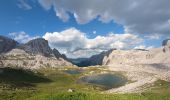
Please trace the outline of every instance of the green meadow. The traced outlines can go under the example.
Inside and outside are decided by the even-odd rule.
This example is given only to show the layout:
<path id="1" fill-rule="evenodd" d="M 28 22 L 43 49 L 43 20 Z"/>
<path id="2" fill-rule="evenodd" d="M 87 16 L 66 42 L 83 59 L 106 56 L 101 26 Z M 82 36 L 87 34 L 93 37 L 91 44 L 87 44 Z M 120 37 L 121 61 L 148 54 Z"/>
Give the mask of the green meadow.
<path id="1" fill-rule="evenodd" d="M 160 80 L 154 83 L 154 85 L 143 93 L 125 94 L 108 94 L 104 93 L 105 89 L 101 86 L 77 82 L 78 79 L 93 70 L 96 74 L 102 70 L 97 68 L 93 68 L 85 69 L 82 73 L 76 74 L 69 74 L 64 72 L 65 69 L 53 69 L 49 68 L 38 70 L 32 70 L 34 71 L 18 69 L 6 68 L 1 68 L 0 71 L 0 100 L 170 100 L 170 82 L 167 82 Z M 72 91 L 70 92 L 67 90 L 71 89 Z"/>

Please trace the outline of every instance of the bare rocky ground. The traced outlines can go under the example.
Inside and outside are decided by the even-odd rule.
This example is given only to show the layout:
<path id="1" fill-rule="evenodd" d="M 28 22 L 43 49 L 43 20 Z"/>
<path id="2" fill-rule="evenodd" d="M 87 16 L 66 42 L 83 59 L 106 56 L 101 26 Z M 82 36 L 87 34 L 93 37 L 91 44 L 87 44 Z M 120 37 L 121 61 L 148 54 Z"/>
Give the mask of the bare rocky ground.
<path id="1" fill-rule="evenodd" d="M 20 67 L 26 69 L 35 69 L 49 67 L 55 68 L 56 67 L 70 66 L 74 66 L 71 63 L 60 57 L 61 58 L 57 58 L 53 56 L 49 57 L 43 56 L 38 54 L 34 55 L 31 55 L 22 50 L 18 49 L 15 49 L 11 50 L 11 51 L 7 53 L 2 56 L 0 62 L 1 60 L 2 64 L 0 67 L 2 66 L 3 68 L 3 66 L 8 67 Z"/>

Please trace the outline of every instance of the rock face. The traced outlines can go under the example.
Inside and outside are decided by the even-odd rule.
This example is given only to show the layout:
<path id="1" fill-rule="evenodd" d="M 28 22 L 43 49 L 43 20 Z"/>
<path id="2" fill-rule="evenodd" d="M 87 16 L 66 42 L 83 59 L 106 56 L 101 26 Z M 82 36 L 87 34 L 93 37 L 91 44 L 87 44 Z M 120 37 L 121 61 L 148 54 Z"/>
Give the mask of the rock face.
<path id="1" fill-rule="evenodd" d="M 162 46 L 170 46 L 170 39 L 167 39 L 162 42 Z"/>
<path id="2" fill-rule="evenodd" d="M 6 37 L 2 36 L 0 36 L 0 53 L 4 53 L 9 51 L 16 47 L 18 44 L 16 41 Z"/>
<path id="3" fill-rule="evenodd" d="M 109 56 L 105 56 L 103 60 L 103 65 L 125 65 L 142 64 L 159 64 L 157 63 L 161 64 L 163 63 L 168 64 L 166 63 L 170 64 L 170 40 L 164 40 L 162 44 L 163 47 L 159 48 L 149 49 L 151 50 L 115 50 L 111 52 Z"/>
<path id="4" fill-rule="evenodd" d="M 116 51 L 112 51 L 109 56 L 105 56 L 103 60 L 103 65 L 116 64 L 129 64 L 142 63 L 146 61 L 146 60 L 151 58 L 154 56 L 150 53 L 152 52 L 147 51 L 135 50 L 126 50 L 128 51 L 122 50 L 114 50 Z"/>
<path id="5" fill-rule="evenodd" d="M 51 48 L 49 47 L 48 42 L 48 41 L 42 38 L 39 38 L 32 40 L 27 43 L 20 46 L 19 47 L 19 48 L 24 50 L 26 52 L 30 54 L 35 54 L 33 55 L 37 54 L 40 54 L 44 56 L 48 56 L 46 57 L 51 56 L 52 56 L 53 52 Z"/>
<path id="6" fill-rule="evenodd" d="M 63 56 L 59 53 L 59 51 L 55 49 L 54 49 L 53 48 L 53 53 L 56 58 L 59 58 Z"/>
<path id="7" fill-rule="evenodd" d="M 37 39 L 32 40 L 25 44 L 19 45 L 15 48 L 11 50 L 10 50 L 6 53 L 2 53 L 4 54 L 0 56 L 0 67 L 19 67 L 29 69 L 43 68 L 50 67 L 59 68 L 57 67 L 72 66 L 74 65 L 68 61 L 66 56 L 62 54 L 59 53 L 57 49 L 53 49 L 53 50 L 49 47 L 48 43 L 45 39 L 39 38 Z M 1 49 L 4 50 L 4 49 L 5 48 Z"/>
<path id="8" fill-rule="evenodd" d="M 170 39 L 166 39 L 168 40 L 164 40 L 162 44 L 163 48 L 164 46 L 163 51 L 166 52 L 170 52 Z"/>
<path id="9" fill-rule="evenodd" d="M 70 62 L 68 58 L 65 56 L 67 55 L 61 54 L 60 53 L 57 49 L 54 48 L 53 51 L 54 56 L 59 59 L 59 58 L 63 58 L 65 60 Z"/>

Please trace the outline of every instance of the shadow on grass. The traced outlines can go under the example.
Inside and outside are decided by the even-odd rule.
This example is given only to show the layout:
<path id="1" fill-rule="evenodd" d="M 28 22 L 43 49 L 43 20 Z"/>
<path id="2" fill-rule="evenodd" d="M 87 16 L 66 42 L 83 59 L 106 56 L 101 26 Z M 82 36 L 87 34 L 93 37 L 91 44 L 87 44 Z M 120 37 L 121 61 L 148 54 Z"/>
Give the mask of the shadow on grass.
<path id="1" fill-rule="evenodd" d="M 45 78 L 42 74 L 38 73 L 35 73 L 29 70 L 20 69 L 8 68 L 0 68 L 0 83 L 2 84 L 6 84 L 16 87 L 32 87 L 36 85 L 33 83 L 42 83 L 51 82 L 51 80 L 47 78 Z"/>

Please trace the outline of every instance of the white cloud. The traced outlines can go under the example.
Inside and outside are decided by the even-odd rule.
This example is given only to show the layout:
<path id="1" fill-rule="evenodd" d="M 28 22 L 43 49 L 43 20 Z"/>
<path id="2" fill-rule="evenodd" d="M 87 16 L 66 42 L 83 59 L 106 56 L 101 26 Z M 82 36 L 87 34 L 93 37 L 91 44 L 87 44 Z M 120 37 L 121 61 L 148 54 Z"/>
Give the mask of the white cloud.
<path id="1" fill-rule="evenodd" d="M 30 36 L 26 33 L 22 31 L 23 32 L 17 32 L 9 33 L 10 36 L 15 40 L 21 43 L 25 43 L 33 39 L 39 38 L 39 36 L 32 37 Z"/>
<path id="2" fill-rule="evenodd" d="M 76 28 L 71 28 L 66 30 L 65 30 L 61 32 L 54 32 L 52 33 L 48 32 L 42 37 L 44 38 L 49 41 L 49 42 L 52 47 L 56 47 L 62 50 L 62 52 L 69 51 L 73 51 L 80 48 L 85 47 L 86 42 L 86 38 L 85 33 L 79 32 L 81 31 L 74 29 Z"/>
<path id="3" fill-rule="evenodd" d="M 27 2 L 27 0 L 18 0 L 18 2 L 17 6 L 22 9 L 27 10 L 28 10 L 32 9 L 32 5 L 31 7 Z"/>
<path id="4" fill-rule="evenodd" d="M 153 34 L 152 34 L 144 36 L 145 38 L 153 40 L 158 40 L 162 38 L 164 36 L 160 34 L 155 34 L 157 33 Z"/>
<path id="5" fill-rule="evenodd" d="M 74 28 L 70 28 L 60 32 L 54 32 L 52 33 L 48 32 L 42 37 L 49 41 L 50 46 L 59 50 L 60 52 L 65 53 L 70 57 L 88 57 L 92 55 L 93 54 L 98 53 L 104 50 L 108 50 L 112 48 L 123 49 L 131 49 L 135 47 L 136 45 L 140 44 L 143 40 L 136 35 L 127 33 L 125 34 L 116 34 L 110 33 L 109 35 L 105 36 L 98 36 L 92 39 L 89 39 L 86 35 L 86 33 L 81 32 L 81 31 Z M 76 55 L 79 54 L 78 56 Z"/>
<path id="6" fill-rule="evenodd" d="M 104 22 L 108 22 L 113 21 L 124 26 L 126 32 L 131 33 L 160 33 L 169 34 L 170 32 L 170 22 L 169 24 L 170 16 L 170 5 L 169 7 L 170 1 L 168 0 L 119 0 L 39 0 L 39 3 L 47 10 L 53 8 L 56 13 L 57 16 L 65 21 L 69 20 L 69 14 L 67 13 L 73 14 L 75 18 L 78 23 L 83 24 L 87 23 L 92 20 L 96 18 L 101 21 Z"/>
<path id="7" fill-rule="evenodd" d="M 143 49 L 148 50 L 153 48 L 153 46 L 146 47 L 145 45 L 140 45 L 133 48 L 136 49 Z"/>

